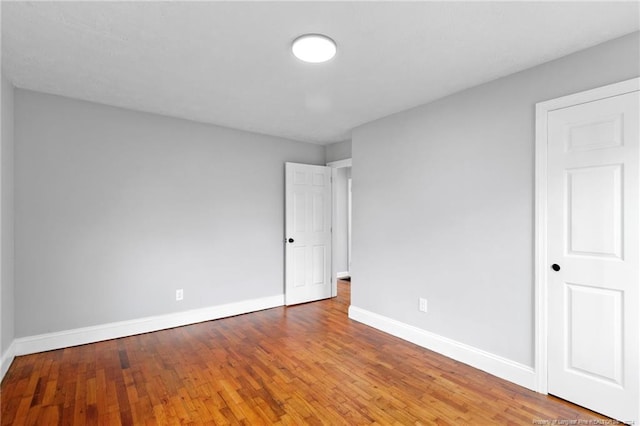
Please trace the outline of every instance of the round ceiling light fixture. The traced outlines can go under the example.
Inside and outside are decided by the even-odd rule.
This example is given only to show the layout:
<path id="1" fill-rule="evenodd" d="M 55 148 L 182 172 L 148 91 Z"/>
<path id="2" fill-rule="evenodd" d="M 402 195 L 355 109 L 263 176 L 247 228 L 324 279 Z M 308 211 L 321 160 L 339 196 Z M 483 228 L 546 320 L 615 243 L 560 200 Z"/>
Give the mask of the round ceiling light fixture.
<path id="1" fill-rule="evenodd" d="M 336 43 L 330 38 L 324 35 L 318 34 L 306 34 L 294 39 L 292 46 L 292 52 L 300 60 L 311 63 L 320 63 L 325 62 L 333 58 L 337 52 Z"/>

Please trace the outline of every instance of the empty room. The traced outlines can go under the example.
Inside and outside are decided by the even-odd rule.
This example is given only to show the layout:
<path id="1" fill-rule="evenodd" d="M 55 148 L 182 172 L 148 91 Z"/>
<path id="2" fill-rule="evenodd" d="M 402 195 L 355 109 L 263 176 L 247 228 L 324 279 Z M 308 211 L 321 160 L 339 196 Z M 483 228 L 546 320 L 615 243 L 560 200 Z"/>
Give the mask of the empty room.
<path id="1" fill-rule="evenodd" d="M 0 425 L 345 424 L 416 425 L 439 424 L 636 424 L 640 422 L 640 2 L 326 1 L 1 1 L 0 258 Z"/>

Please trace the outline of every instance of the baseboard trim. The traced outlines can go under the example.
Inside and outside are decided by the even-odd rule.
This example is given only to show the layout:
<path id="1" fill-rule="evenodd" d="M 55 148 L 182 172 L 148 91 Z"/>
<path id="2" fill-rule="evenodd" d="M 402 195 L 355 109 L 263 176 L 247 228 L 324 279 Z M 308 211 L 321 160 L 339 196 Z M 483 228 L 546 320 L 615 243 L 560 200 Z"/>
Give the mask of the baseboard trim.
<path id="1" fill-rule="evenodd" d="M 338 279 L 343 278 L 350 277 L 350 272 L 348 271 L 344 271 L 346 272 L 337 272 L 336 276 L 337 276 Z"/>
<path id="2" fill-rule="evenodd" d="M 212 320 L 283 306 L 284 302 L 284 295 L 272 296 L 198 309 L 113 323 L 43 334 L 15 339 L 15 355 L 24 355 L 91 343 L 187 325 Z"/>
<path id="3" fill-rule="evenodd" d="M 16 344 L 14 339 L 10 345 L 8 349 L 4 352 L 0 358 L 0 381 L 2 380 L 7 372 L 13 361 L 16 355 Z"/>
<path id="4" fill-rule="evenodd" d="M 529 389 L 536 391 L 536 374 L 533 368 L 471 346 L 401 322 L 351 305 L 349 309 L 349 318 L 443 355 Z"/>

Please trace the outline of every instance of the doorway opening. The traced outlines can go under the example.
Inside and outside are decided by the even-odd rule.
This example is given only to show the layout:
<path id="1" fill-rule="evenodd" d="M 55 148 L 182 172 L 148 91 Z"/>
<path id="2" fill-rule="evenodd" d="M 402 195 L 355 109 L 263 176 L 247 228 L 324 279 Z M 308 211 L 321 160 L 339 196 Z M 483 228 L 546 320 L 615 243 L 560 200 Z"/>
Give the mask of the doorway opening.
<path id="1" fill-rule="evenodd" d="M 338 286 L 338 280 L 350 282 L 351 278 L 351 231 L 352 227 L 351 216 L 352 207 L 351 194 L 352 180 L 351 176 L 352 164 L 352 159 L 346 159 L 327 163 L 327 166 L 332 168 L 332 269 L 333 297 L 337 296 Z"/>

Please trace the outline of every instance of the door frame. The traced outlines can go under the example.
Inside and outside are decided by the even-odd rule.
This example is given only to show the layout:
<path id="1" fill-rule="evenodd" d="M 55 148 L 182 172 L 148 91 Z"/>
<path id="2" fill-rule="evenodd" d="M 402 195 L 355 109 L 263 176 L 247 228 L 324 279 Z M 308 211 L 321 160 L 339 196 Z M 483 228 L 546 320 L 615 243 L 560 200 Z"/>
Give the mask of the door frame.
<path id="1" fill-rule="evenodd" d="M 340 160 L 326 163 L 326 166 L 331 167 L 332 195 L 332 230 L 331 237 L 332 253 L 331 257 L 332 291 L 332 297 L 337 297 L 337 274 L 336 247 L 336 238 L 334 238 L 333 227 L 337 222 L 337 211 L 336 207 L 337 203 L 337 189 L 335 183 L 337 176 L 337 170 L 341 168 L 352 167 L 352 158 Z"/>
<path id="2" fill-rule="evenodd" d="M 542 102 L 536 104 L 535 145 L 535 220 L 534 255 L 535 327 L 534 339 L 535 349 L 534 361 L 535 369 L 535 389 L 541 393 L 548 394 L 548 349 L 547 345 L 548 329 L 548 289 L 547 274 L 548 270 L 547 247 L 547 175 L 548 113 L 555 110 L 640 90 L 640 77 L 577 93 Z"/>

